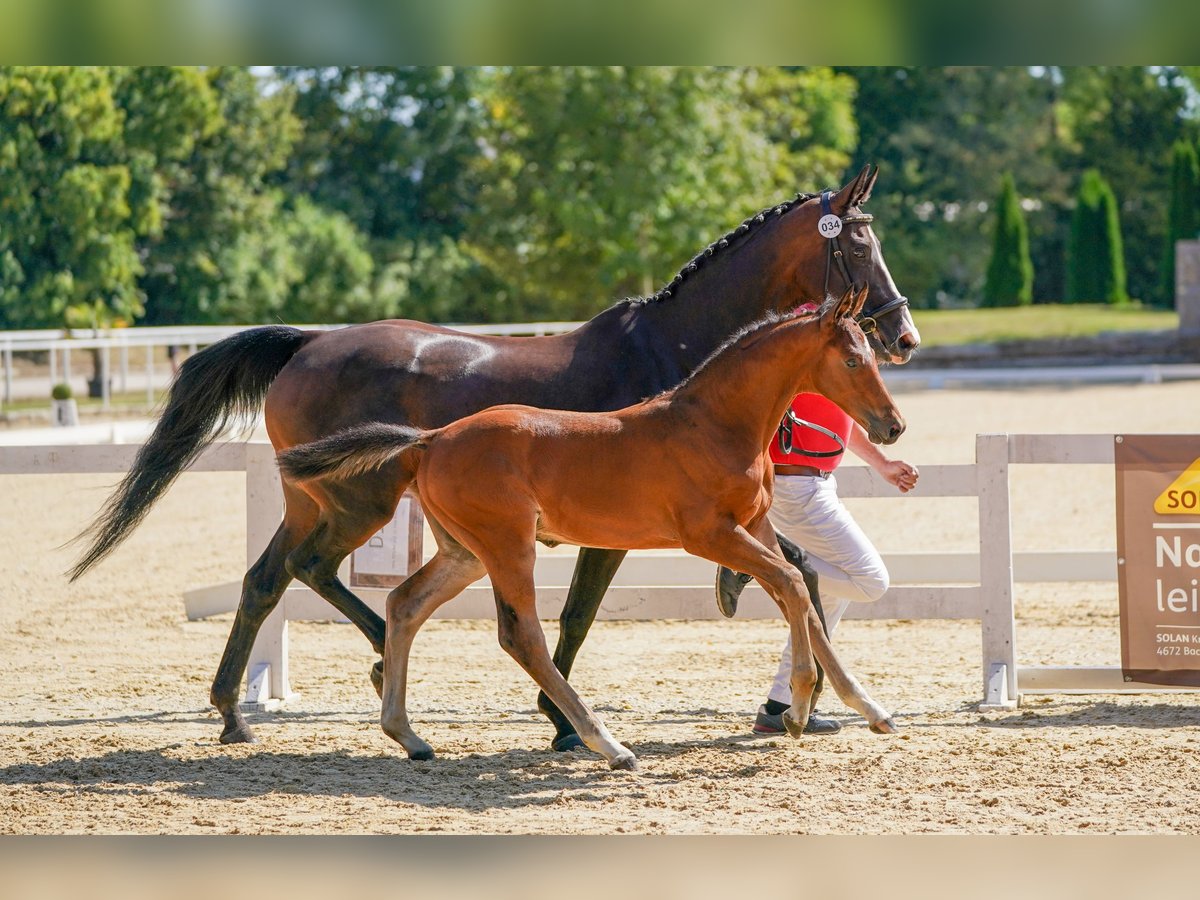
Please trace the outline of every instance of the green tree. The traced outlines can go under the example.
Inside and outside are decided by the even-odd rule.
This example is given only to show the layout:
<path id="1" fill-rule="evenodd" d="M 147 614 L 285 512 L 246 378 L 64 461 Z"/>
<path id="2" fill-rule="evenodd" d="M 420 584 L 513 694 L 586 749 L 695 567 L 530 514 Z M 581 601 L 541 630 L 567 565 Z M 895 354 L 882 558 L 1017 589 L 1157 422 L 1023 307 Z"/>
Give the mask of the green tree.
<path id="1" fill-rule="evenodd" d="M 290 90 L 264 91 L 260 82 L 246 67 L 212 67 L 184 80 L 150 68 L 137 70 L 138 91 L 130 91 L 130 102 L 142 101 L 152 145 L 162 147 L 162 134 L 181 134 L 180 153 L 155 159 L 162 178 L 165 208 L 162 228 L 142 242 L 141 250 L 150 263 L 141 282 L 146 294 L 146 321 L 153 323 L 253 322 L 274 321 L 288 301 L 294 257 L 289 249 L 283 193 L 269 181 L 285 167 L 300 127 L 291 110 L 293 98 Z M 187 121 L 179 121 L 167 111 L 186 101 L 192 113 Z"/>
<path id="2" fill-rule="evenodd" d="M 1027 228 L 1011 173 L 1004 173 L 1001 190 L 996 203 L 996 221 L 991 259 L 988 267 L 982 305 L 990 307 L 1027 305 L 1032 302 L 1033 269 L 1030 257 Z"/>
<path id="3" fill-rule="evenodd" d="M 46 67 L 0 67 L 0 327 L 99 326 L 118 320 L 130 321 L 143 310 L 137 280 L 143 269 L 135 246 L 140 236 L 152 230 L 156 221 L 154 191 L 145 184 L 136 160 L 131 165 L 123 143 L 123 115 L 113 96 L 113 72 L 106 68 Z"/>
<path id="4" fill-rule="evenodd" d="M 400 315 L 436 321 L 487 321 L 506 314 L 502 305 L 491 301 L 505 296 L 505 287 L 460 244 L 477 194 L 484 110 L 477 97 L 480 74 L 475 68 L 399 67 L 278 68 L 274 76 L 295 91 L 295 112 L 304 128 L 286 169 L 277 180 L 288 193 L 307 197 L 319 206 L 344 214 L 368 239 L 374 262 L 373 308 L 381 315 Z"/>
<path id="5" fill-rule="evenodd" d="M 1200 228 L 1200 168 L 1195 147 L 1188 141 L 1179 141 L 1174 145 L 1172 153 L 1172 183 L 1162 270 L 1162 296 L 1174 300 L 1175 292 L 1175 241 L 1195 239 Z"/>
<path id="6" fill-rule="evenodd" d="M 848 162 L 854 136 L 850 106 L 854 83 L 827 70 L 566 67 L 537 69 L 507 68 L 490 72 L 480 97 L 488 113 L 476 206 L 464 241 L 469 252 L 512 288 L 501 299 L 507 317 L 588 317 L 620 295 L 649 292 L 668 279 L 682 262 L 749 213 L 800 190 L 833 183 Z"/>
<path id="7" fill-rule="evenodd" d="M 1112 190 L 1098 170 L 1090 169 L 1083 174 L 1072 218 L 1067 263 L 1067 302 L 1090 302 L 1123 303 L 1128 301 L 1122 241 L 1117 202 Z"/>
<path id="8" fill-rule="evenodd" d="M 1053 83 L 1025 67 L 954 67 L 854 67 L 843 70 L 859 82 L 855 111 L 861 139 L 856 158 L 880 164 L 881 174 L 872 202 L 876 230 L 885 241 L 886 257 L 900 287 L 918 307 L 961 306 L 975 303 L 983 292 L 992 237 L 991 192 L 997 170 L 1018 173 L 1026 196 L 1032 200 L 1027 222 L 1040 295 L 1054 296 L 1055 286 L 1047 283 L 1062 266 L 1057 259 L 1052 266 L 1042 250 L 1055 225 L 1048 208 L 1069 198 L 1069 176 L 1060 171 L 1053 156 Z M 1051 258 L 1062 254 L 1062 242 Z"/>
<path id="9" fill-rule="evenodd" d="M 1166 237 L 1166 211 L 1170 202 L 1170 170 L 1166 164 L 1174 143 L 1181 139 L 1195 141 L 1198 121 L 1189 113 L 1191 98 L 1185 78 L 1177 69 L 1165 67 L 1111 66 L 1107 67 L 1070 67 L 1057 70 L 1059 81 L 1056 124 L 1061 165 L 1068 172 L 1077 173 L 1096 167 L 1120 197 L 1120 217 L 1127 248 L 1128 286 L 1130 295 L 1149 303 L 1165 304 L 1162 246 Z"/>
<path id="10" fill-rule="evenodd" d="M 315 324 L 365 321 L 395 315 L 394 311 L 379 308 L 371 289 L 374 264 L 363 235 L 344 215 L 324 210 L 301 196 L 286 217 L 284 230 L 291 259 L 287 290 L 280 316 L 290 322 Z"/>

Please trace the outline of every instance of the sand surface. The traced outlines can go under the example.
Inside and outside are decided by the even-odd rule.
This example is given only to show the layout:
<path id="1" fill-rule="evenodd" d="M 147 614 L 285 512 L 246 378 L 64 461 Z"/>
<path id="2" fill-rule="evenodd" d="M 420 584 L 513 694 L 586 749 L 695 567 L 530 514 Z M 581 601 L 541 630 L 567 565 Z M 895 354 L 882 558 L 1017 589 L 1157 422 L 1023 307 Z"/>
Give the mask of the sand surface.
<path id="1" fill-rule="evenodd" d="M 188 474 L 117 553 L 76 585 L 61 577 L 74 553 L 59 546 L 82 528 L 106 495 L 111 476 L 0 476 L 0 832 L 11 833 L 876 833 L 1125 833 L 1200 832 L 1200 813 L 1191 799 L 1200 787 L 1200 716 L 1196 694 L 1034 697 L 1013 713 L 979 713 L 980 639 L 978 623 L 846 621 L 834 638 L 844 660 L 903 726 L 899 736 L 876 736 L 830 694 L 821 707 L 846 725 L 840 735 L 802 740 L 751 738 L 748 727 L 770 681 L 784 633 L 781 621 L 598 623 L 580 655 L 572 680 L 617 737 L 637 749 L 641 773 L 614 773 L 593 753 L 556 754 L 547 748 L 551 730 L 534 708 L 535 686 L 498 647 L 493 622 L 433 621 L 421 633 L 414 651 L 409 713 L 440 759 L 412 763 L 377 727 L 378 703 L 366 676 L 374 657 L 351 625 L 293 623 L 290 680 L 302 699 L 282 713 L 251 715 L 261 743 L 229 747 L 218 744 L 219 720 L 206 697 L 233 616 L 188 622 L 180 592 L 242 577 L 245 507 L 241 475 Z M 1186 432 L 1195 430 L 1195 383 L 1014 391 L 931 391 L 898 395 L 911 427 L 893 453 L 919 465 L 972 461 L 976 432 Z M 1020 469 L 1013 488 L 1015 548 L 1091 549 L 1115 546 L 1111 468 L 1046 466 Z M 1116 584 L 1019 585 L 1018 644 L 1021 663 L 1119 664 Z M 882 550 L 973 549 L 977 540 L 974 501 L 854 501 L 855 513 Z"/>

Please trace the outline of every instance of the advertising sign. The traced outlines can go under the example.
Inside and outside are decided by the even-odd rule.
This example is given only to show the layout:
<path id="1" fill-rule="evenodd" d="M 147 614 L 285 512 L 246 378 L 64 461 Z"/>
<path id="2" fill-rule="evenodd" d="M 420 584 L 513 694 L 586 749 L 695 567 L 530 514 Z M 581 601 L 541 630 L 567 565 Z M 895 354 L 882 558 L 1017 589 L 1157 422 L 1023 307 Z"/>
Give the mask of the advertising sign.
<path id="1" fill-rule="evenodd" d="M 1117 435 L 1115 441 L 1117 540 L 1122 666 L 1125 681 L 1200 687 L 1200 435 Z"/>
<path id="2" fill-rule="evenodd" d="M 424 520 L 419 502 L 412 494 L 405 494 L 401 499 L 392 520 L 351 555 L 350 586 L 391 588 L 400 584 L 422 564 Z"/>

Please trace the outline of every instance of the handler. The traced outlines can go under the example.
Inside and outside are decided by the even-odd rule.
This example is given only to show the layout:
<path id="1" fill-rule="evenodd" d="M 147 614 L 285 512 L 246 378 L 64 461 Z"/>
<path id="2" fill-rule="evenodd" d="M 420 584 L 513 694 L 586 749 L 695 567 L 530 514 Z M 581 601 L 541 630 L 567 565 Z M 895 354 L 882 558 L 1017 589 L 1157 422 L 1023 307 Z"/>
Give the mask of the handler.
<path id="1" fill-rule="evenodd" d="M 800 568 L 805 548 L 808 564 L 820 579 L 821 596 L 835 601 L 824 606 L 827 631 L 830 638 L 851 601 L 872 602 L 882 597 L 889 587 L 889 576 L 881 556 L 838 497 L 835 471 L 848 448 L 903 494 L 914 488 L 920 475 L 915 465 L 887 458 L 845 411 L 821 394 L 803 393 L 796 396 L 769 449 L 775 472 L 774 495 L 769 518 L 782 537 L 781 548 L 790 562 Z M 789 633 L 766 703 L 759 707 L 752 731 L 758 735 L 784 734 L 783 712 L 790 707 L 791 638 Z M 738 597 L 751 577 L 722 567 L 717 576 L 717 601 L 724 616 L 735 614 Z M 831 734 L 841 731 L 841 723 L 811 714 L 804 733 Z"/>

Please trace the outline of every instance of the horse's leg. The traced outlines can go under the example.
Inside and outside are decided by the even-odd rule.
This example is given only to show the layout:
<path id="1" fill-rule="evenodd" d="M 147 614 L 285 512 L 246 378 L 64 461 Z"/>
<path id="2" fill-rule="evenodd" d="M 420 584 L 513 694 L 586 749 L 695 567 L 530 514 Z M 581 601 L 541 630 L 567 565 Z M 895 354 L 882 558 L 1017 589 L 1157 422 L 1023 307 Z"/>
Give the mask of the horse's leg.
<path id="1" fill-rule="evenodd" d="M 286 564 L 291 575 L 309 587 L 349 619 L 367 638 L 376 652 L 383 655 L 385 635 L 385 621 L 346 587 L 340 580 L 337 573 L 342 561 L 356 548 L 385 524 L 387 520 L 356 521 L 352 528 L 336 521 L 326 511 L 312 530 L 287 557 Z"/>
<path id="2" fill-rule="evenodd" d="M 626 554 L 625 550 L 606 550 L 591 548 L 581 548 L 566 601 L 560 617 L 560 631 L 553 659 L 555 665 L 564 678 L 568 678 L 576 656 L 590 629 L 606 591 Z M 569 721 L 542 690 L 537 697 L 538 708 L 555 726 L 556 736 L 552 743 L 553 749 L 561 751 L 571 750 L 585 745 Z"/>
<path id="3" fill-rule="evenodd" d="M 818 574 L 809 560 L 808 553 L 776 529 L 775 535 L 785 559 L 800 571 L 814 609 L 820 621 L 822 630 L 828 638 L 829 631 L 819 593 Z M 817 662 L 817 680 L 812 699 L 814 705 L 822 692 L 825 680 L 823 667 Z"/>
<path id="4" fill-rule="evenodd" d="M 789 627 L 792 641 L 791 706 L 784 714 L 784 722 L 790 734 L 797 738 L 802 733 L 812 707 L 812 697 L 818 676 L 811 649 L 809 617 L 819 626 L 800 572 L 784 560 L 770 522 L 764 516 L 747 528 L 729 522 L 696 520 L 682 537 L 683 549 L 692 554 L 702 556 L 734 571 L 746 573 L 757 579 L 780 608 Z"/>
<path id="5" fill-rule="evenodd" d="M 851 707 L 864 716 L 873 731 L 880 733 L 890 733 L 897 729 L 889 713 L 872 699 L 853 676 L 843 667 L 832 646 L 813 607 L 809 604 L 809 620 L 806 636 L 811 639 L 811 650 L 815 659 L 825 670 L 838 696 Z M 749 535 L 774 552 L 777 545 L 774 529 L 763 525 L 763 519 L 749 529 Z M 797 736 L 801 734 L 811 708 L 812 697 L 810 696 L 802 718 L 792 717 L 796 704 L 783 717 L 791 735 Z M 797 664 L 795 657 L 795 629 L 793 635 L 793 667 Z M 796 569 L 785 569 L 785 574 L 791 575 Z M 763 579 L 756 574 L 762 584 Z"/>
<path id="6" fill-rule="evenodd" d="M 586 746 L 604 756 L 613 769 L 637 769 L 636 757 L 629 749 L 616 742 L 603 724 L 582 700 L 556 667 L 550 655 L 536 611 L 533 572 L 534 550 L 530 547 L 525 554 L 517 553 L 498 557 L 488 554 L 484 561 L 492 581 L 496 601 L 499 639 L 502 646 L 535 681 L 567 718 Z"/>
<path id="7" fill-rule="evenodd" d="M 240 603 L 211 689 L 210 700 L 221 714 L 224 724 L 220 739 L 222 743 L 256 742 L 255 736 L 239 710 L 238 701 L 241 684 L 255 638 L 264 620 L 277 604 L 291 578 L 284 561 L 299 539 L 298 527 L 307 527 L 307 521 L 300 526 L 286 517 L 267 548 L 245 576 Z"/>
<path id="8" fill-rule="evenodd" d="M 384 653 L 384 674 L 380 723 L 385 732 L 403 746 L 409 758 L 427 761 L 435 756 L 432 747 L 414 732 L 407 716 L 406 699 L 408 660 L 414 638 L 420 627 L 439 606 L 456 596 L 466 587 L 485 573 L 484 567 L 474 555 L 447 536 L 430 520 L 431 525 L 438 535 L 439 551 L 415 573 L 390 593 L 387 602 L 387 634 Z"/>

